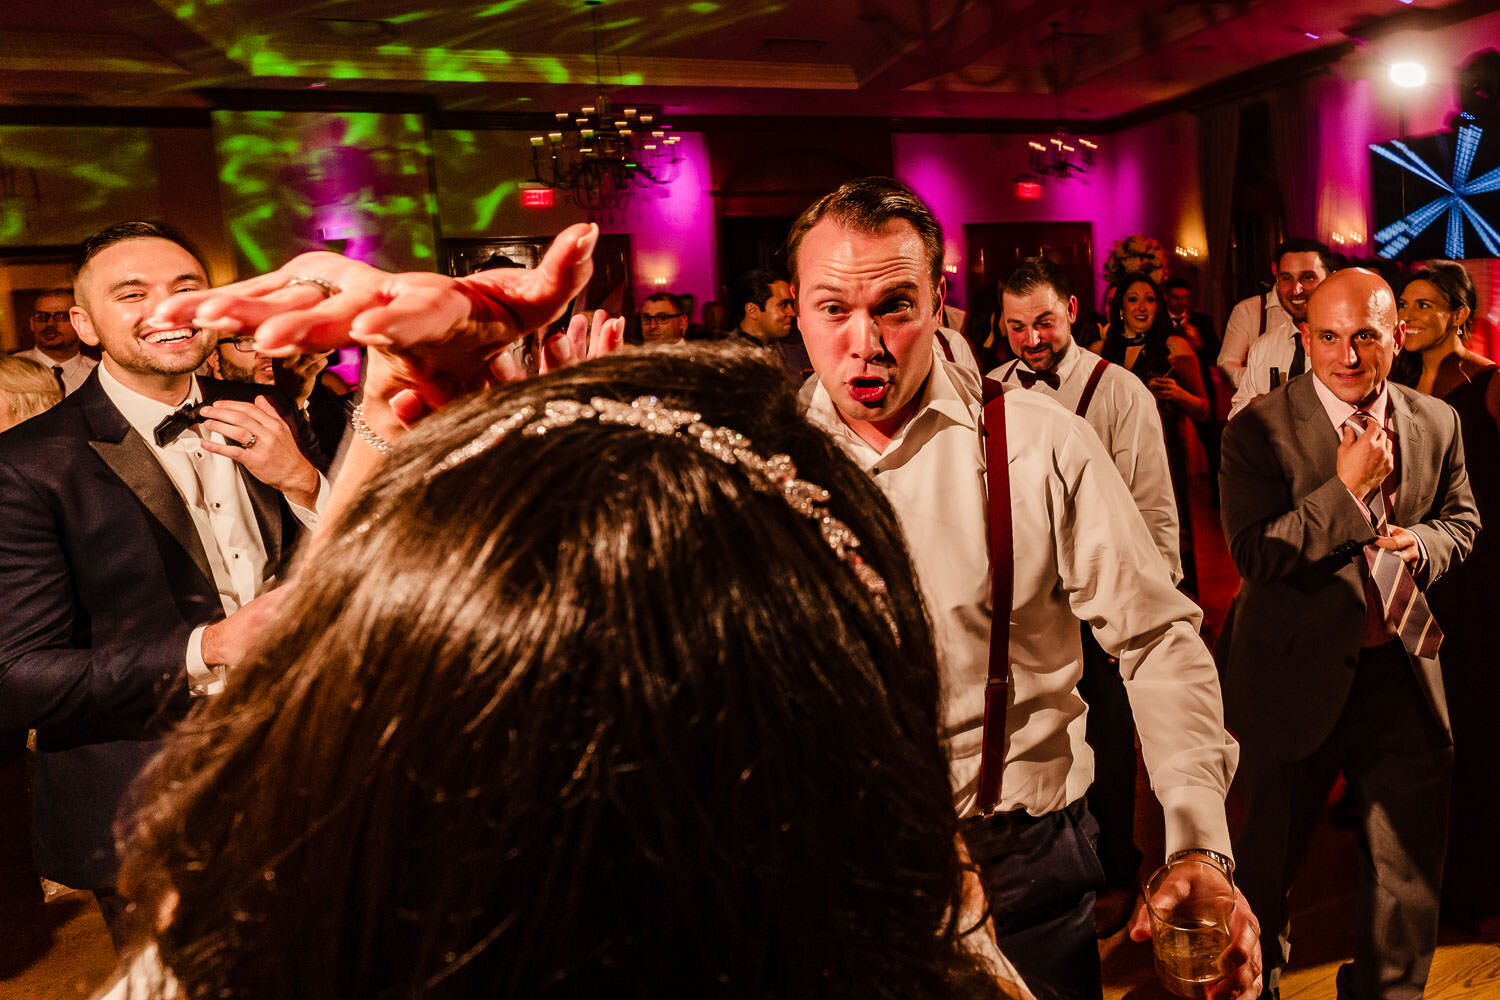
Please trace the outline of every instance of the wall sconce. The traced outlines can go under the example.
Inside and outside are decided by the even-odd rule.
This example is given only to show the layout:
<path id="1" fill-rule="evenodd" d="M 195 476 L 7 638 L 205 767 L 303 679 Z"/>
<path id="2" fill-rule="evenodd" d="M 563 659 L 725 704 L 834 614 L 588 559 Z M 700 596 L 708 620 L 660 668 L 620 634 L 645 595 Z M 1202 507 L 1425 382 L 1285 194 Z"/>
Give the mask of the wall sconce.
<path id="1" fill-rule="evenodd" d="M 668 285 L 668 280 L 664 275 L 651 278 L 653 287 L 660 289 L 664 289 Z"/>
<path id="2" fill-rule="evenodd" d="M 1361 231 L 1351 230 L 1347 232 L 1333 232 L 1329 239 L 1330 244 L 1336 246 L 1358 246 L 1364 244 L 1365 236 Z"/>
<path id="3" fill-rule="evenodd" d="M 959 271 L 959 265 L 952 263 L 944 263 L 943 268 L 943 272 L 949 274 L 957 274 Z"/>
<path id="4" fill-rule="evenodd" d="M 1186 260 L 1195 260 L 1199 258 L 1201 253 L 1197 248 L 1179 245 L 1173 250 L 1177 256 Z"/>

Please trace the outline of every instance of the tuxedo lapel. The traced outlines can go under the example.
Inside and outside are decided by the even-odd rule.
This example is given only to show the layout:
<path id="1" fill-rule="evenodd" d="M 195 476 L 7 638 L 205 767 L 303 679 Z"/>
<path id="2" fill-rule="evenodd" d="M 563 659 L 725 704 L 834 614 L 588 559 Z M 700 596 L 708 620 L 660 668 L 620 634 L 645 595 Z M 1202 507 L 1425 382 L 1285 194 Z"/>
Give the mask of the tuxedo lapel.
<path id="1" fill-rule="evenodd" d="M 95 374 L 76 393 L 90 429 L 89 445 L 186 552 L 210 589 L 214 587 L 212 572 L 200 539 L 184 502 L 147 443 L 131 429 L 124 417 L 109 400 Z"/>

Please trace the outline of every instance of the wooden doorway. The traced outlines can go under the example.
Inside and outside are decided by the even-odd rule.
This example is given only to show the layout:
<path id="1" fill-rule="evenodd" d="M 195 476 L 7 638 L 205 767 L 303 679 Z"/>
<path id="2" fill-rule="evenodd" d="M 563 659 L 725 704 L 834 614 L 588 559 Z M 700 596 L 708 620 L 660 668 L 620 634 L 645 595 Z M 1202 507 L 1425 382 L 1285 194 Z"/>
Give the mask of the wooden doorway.
<path id="1" fill-rule="evenodd" d="M 1098 308 L 1092 244 L 1092 224 L 1087 222 L 1016 222 L 971 224 L 965 226 L 968 265 L 967 284 L 968 296 L 973 301 L 981 289 L 990 288 L 1006 278 L 1020 260 L 1030 256 L 1044 256 L 1061 265 L 1066 271 L 1074 293 L 1079 299 L 1081 312 Z"/>

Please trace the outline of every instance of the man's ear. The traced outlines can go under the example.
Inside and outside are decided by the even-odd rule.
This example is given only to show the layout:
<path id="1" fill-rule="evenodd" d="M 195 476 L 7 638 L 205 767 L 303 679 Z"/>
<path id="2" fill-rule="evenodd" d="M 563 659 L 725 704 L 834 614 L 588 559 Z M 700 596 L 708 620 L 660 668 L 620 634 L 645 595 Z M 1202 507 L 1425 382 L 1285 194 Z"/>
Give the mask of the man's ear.
<path id="1" fill-rule="evenodd" d="M 205 360 L 206 365 L 212 378 L 222 380 L 222 376 L 220 364 L 220 359 L 217 346 L 215 349 L 208 354 Z"/>
<path id="2" fill-rule="evenodd" d="M 1311 349 L 1310 332 L 1307 322 L 1304 320 L 1298 322 L 1297 326 L 1300 332 L 1300 337 L 1304 352 L 1309 353 Z"/>
<path id="3" fill-rule="evenodd" d="M 1393 338 L 1397 354 L 1403 349 L 1407 331 L 1406 323 L 1403 320 L 1397 319 L 1393 328 Z"/>
<path id="4" fill-rule="evenodd" d="M 70 308 L 70 318 L 73 326 L 80 340 L 86 345 L 97 347 L 100 343 L 87 312 L 81 306 L 75 305 Z"/>
<path id="5" fill-rule="evenodd" d="M 947 289 L 946 277 L 940 276 L 935 291 L 935 303 L 934 314 L 938 316 L 942 316 Z"/>
<path id="6" fill-rule="evenodd" d="M 1078 300 L 1075 294 L 1069 297 L 1067 304 L 1067 316 L 1070 326 L 1076 321 L 1078 312 Z"/>

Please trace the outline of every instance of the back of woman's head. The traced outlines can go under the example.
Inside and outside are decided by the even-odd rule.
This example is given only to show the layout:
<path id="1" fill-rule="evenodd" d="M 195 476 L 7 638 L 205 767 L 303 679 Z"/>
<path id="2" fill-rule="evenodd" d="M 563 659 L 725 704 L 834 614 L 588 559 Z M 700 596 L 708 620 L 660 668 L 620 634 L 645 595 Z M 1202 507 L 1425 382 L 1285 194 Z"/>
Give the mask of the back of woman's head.
<path id="1" fill-rule="evenodd" d="M 0 404 L 0 432 L 42 412 L 61 401 L 62 393 L 53 376 L 41 365 L 27 358 L 0 354 Z"/>
<path id="2" fill-rule="evenodd" d="M 628 351 L 472 399 L 425 421 L 404 440 L 300 580 L 274 637 L 184 729 L 141 787 L 141 827 L 124 879 L 150 911 L 177 893 L 175 917 L 159 937 L 163 959 L 193 996 L 417 997 L 942 995 L 963 967 L 947 916 L 959 883 L 946 769 L 936 736 L 938 691 L 932 642 L 890 509 L 860 471 L 799 417 L 782 375 L 752 355 L 730 349 Z M 746 434 L 759 456 L 783 453 L 830 497 L 817 509 L 848 524 L 890 591 L 886 605 L 827 544 L 817 522 L 687 436 L 581 419 L 534 433 L 549 401 L 630 400 L 649 394 Z M 529 407 L 496 442 L 497 421 Z"/>

